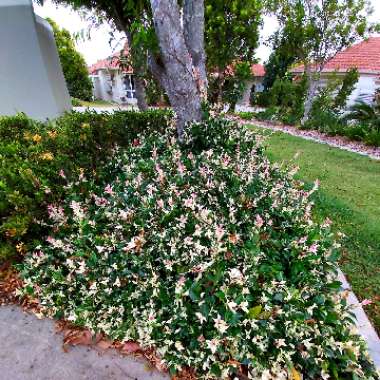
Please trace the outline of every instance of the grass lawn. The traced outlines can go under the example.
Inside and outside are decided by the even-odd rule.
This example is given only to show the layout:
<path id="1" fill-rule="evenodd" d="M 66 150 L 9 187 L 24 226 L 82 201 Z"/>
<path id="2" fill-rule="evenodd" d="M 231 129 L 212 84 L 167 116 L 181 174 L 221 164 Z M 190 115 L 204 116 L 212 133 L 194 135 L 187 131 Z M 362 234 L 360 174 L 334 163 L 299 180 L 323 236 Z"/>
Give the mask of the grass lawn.
<path id="1" fill-rule="evenodd" d="M 321 218 L 330 217 L 338 229 L 346 235 L 343 242 L 343 253 L 341 261 L 341 268 L 348 278 L 356 294 L 361 300 L 370 299 L 374 301 L 372 305 L 366 306 L 366 310 L 377 330 L 380 334 L 380 162 L 355 154 L 303 139 L 278 132 L 274 133 L 257 128 L 259 133 L 268 135 L 268 151 L 271 161 L 283 161 L 300 167 L 298 177 L 309 184 L 319 178 L 321 183 L 319 193 L 315 196 L 316 210 L 316 217 Z"/>
<path id="2" fill-rule="evenodd" d="M 86 101 L 80 100 L 81 106 L 84 107 L 113 107 L 118 106 L 118 104 L 98 99 L 97 100 L 91 101 Z"/>

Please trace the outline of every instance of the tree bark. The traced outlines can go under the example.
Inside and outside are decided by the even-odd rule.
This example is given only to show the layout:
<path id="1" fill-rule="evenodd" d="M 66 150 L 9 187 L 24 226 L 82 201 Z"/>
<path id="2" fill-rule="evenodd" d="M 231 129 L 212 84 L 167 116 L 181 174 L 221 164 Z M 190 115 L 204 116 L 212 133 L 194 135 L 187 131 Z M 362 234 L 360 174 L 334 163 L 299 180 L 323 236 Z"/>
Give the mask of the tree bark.
<path id="1" fill-rule="evenodd" d="M 134 79 L 135 86 L 135 90 L 137 101 L 137 105 L 140 111 L 145 111 L 149 109 L 146 99 L 146 95 L 145 82 L 141 75 L 138 73 L 138 69 L 134 67 L 133 68 L 135 74 Z"/>
<path id="2" fill-rule="evenodd" d="M 185 0 L 183 5 L 184 21 L 184 36 L 187 47 L 192 57 L 194 69 L 195 67 L 198 83 L 198 88 L 204 100 L 207 100 L 207 88 L 208 86 L 206 66 L 206 57 L 204 45 L 205 14 L 204 4 L 204 0 Z"/>
<path id="3" fill-rule="evenodd" d="M 301 125 L 304 126 L 309 119 L 311 110 L 312 108 L 314 98 L 318 89 L 318 79 L 314 77 L 316 74 L 312 72 L 310 66 L 307 65 L 305 69 L 308 85 L 304 108 L 304 114 L 301 120 Z"/>
<path id="4" fill-rule="evenodd" d="M 225 82 L 225 75 L 223 69 L 220 69 L 218 75 L 218 84 L 217 89 L 218 87 L 217 94 L 217 98 L 216 100 L 219 107 L 223 108 L 223 90 Z"/>
<path id="5" fill-rule="evenodd" d="M 182 140 L 185 126 L 189 121 L 199 121 L 202 119 L 201 96 L 198 89 L 196 76 L 193 69 L 193 60 L 185 41 L 184 32 L 181 23 L 181 18 L 179 6 L 177 0 L 150 0 L 156 34 L 158 38 L 161 54 L 162 65 L 158 64 L 154 57 L 151 57 L 151 64 L 155 65 L 152 71 L 156 73 L 158 79 L 168 95 L 171 104 L 176 114 L 177 130 L 179 139 Z"/>

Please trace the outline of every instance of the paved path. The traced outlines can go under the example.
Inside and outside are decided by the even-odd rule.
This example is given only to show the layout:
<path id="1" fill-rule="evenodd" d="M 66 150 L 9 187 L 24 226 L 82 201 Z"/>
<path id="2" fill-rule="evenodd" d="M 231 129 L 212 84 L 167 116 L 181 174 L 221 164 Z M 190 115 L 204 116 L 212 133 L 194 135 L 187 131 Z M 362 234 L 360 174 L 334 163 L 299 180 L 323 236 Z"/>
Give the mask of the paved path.
<path id="1" fill-rule="evenodd" d="M 0 306 L 0 380 L 170 380 L 169 376 L 152 369 L 145 360 L 131 356 L 122 356 L 116 352 L 110 350 L 100 354 L 96 350 L 83 346 L 71 347 L 66 354 L 62 348 L 62 335 L 55 332 L 55 325 L 53 321 L 48 319 L 38 320 L 35 316 L 24 313 L 18 306 Z"/>

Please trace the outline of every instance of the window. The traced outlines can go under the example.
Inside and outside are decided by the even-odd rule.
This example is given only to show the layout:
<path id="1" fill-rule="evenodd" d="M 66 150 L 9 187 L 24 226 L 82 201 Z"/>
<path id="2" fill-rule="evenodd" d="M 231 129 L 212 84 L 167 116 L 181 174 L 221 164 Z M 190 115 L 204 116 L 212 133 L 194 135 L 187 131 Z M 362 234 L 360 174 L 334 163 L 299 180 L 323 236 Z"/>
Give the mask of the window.
<path id="1" fill-rule="evenodd" d="M 126 97 L 129 99 L 133 99 L 136 97 L 135 94 L 135 87 L 133 75 L 125 75 L 124 80 L 124 88 L 126 92 Z"/>

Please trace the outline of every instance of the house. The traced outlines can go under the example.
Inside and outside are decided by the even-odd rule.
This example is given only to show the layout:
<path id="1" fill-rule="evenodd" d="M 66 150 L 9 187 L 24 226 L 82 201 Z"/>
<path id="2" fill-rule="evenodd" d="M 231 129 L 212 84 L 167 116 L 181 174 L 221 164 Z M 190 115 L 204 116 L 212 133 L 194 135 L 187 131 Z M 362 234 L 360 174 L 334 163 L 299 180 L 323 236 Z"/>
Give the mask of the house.
<path id="1" fill-rule="evenodd" d="M 130 104 L 135 105 L 137 102 L 132 68 L 128 64 L 124 64 L 123 59 L 120 52 L 105 59 L 100 60 L 91 66 L 89 68 L 90 77 L 93 83 L 94 98 L 121 104 Z M 124 49 L 123 56 L 127 56 L 128 52 Z"/>
<path id="2" fill-rule="evenodd" d="M 133 71 L 130 66 L 121 64 L 123 59 L 120 56 L 119 52 L 105 59 L 100 60 L 93 65 L 89 67 L 90 77 L 92 79 L 95 98 L 114 102 L 121 104 L 130 104 L 135 105 L 137 102 L 134 82 Z M 263 92 L 263 81 L 265 74 L 264 66 L 257 64 L 253 64 L 251 68 L 252 78 L 247 81 L 246 89 L 239 104 L 243 106 L 249 106 L 249 102 L 252 91 L 257 92 Z M 126 47 L 122 55 L 127 56 L 128 52 Z"/>
<path id="3" fill-rule="evenodd" d="M 359 79 L 353 92 L 348 99 L 348 107 L 359 100 L 362 100 L 369 103 L 373 101 L 374 95 L 376 90 L 380 85 L 380 37 L 370 37 L 370 38 L 354 45 L 339 53 L 327 62 L 321 74 L 320 82 L 322 86 L 328 79 L 331 74 L 336 73 L 336 75 L 344 75 L 350 69 L 357 68 L 359 73 Z M 303 66 L 297 66 L 290 71 L 294 74 L 303 74 Z"/>
<path id="4" fill-rule="evenodd" d="M 253 64 L 251 67 L 251 72 L 252 76 L 251 79 L 247 80 L 245 90 L 240 101 L 236 104 L 240 111 L 245 107 L 250 107 L 250 101 L 252 93 L 257 92 L 263 92 L 264 90 L 263 82 L 265 75 L 265 69 L 263 65 L 259 64 Z"/>

